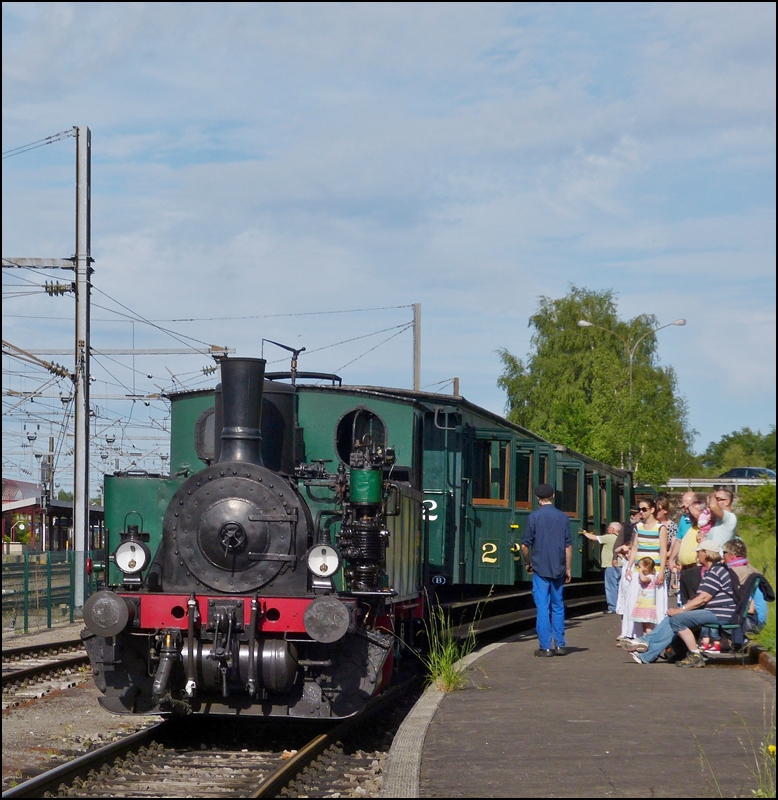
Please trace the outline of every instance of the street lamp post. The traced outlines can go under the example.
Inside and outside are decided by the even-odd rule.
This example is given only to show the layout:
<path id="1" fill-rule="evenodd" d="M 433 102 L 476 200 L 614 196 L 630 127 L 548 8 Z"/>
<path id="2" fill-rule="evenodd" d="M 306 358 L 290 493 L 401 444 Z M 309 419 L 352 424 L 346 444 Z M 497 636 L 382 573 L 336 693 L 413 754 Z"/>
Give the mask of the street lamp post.
<path id="1" fill-rule="evenodd" d="M 624 344 L 629 360 L 629 396 L 631 402 L 633 393 L 633 368 L 634 356 L 639 345 L 646 337 L 663 329 L 672 326 L 685 326 L 686 320 L 682 318 L 675 321 L 655 328 L 648 331 L 642 335 L 631 345 L 626 338 L 612 330 L 583 319 L 579 320 L 577 326 L 584 328 L 594 327 L 609 333 L 615 336 Z M 629 457 L 629 468 L 632 469 L 632 459 L 631 444 L 630 442 Z"/>
<path id="2" fill-rule="evenodd" d="M 10 538 L 11 542 L 14 542 L 14 531 L 18 528 L 21 534 L 27 530 L 28 524 L 25 520 L 18 520 L 14 523 L 13 523 L 10 529 Z"/>

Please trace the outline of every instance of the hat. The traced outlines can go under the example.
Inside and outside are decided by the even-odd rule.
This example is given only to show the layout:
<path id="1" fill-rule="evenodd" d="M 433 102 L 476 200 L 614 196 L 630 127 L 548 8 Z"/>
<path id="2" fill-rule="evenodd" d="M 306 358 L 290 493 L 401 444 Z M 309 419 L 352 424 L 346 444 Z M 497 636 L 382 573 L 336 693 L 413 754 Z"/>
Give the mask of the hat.
<path id="1" fill-rule="evenodd" d="M 536 487 L 535 491 L 535 495 L 540 499 L 548 499 L 553 497 L 555 493 L 554 487 L 547 483 L 542 483 Z"/>
<path id="2" fill-rule="evenodd" d="M 719 543 L 712 539 L 706 539 L 699 544 L 696 549 L 697 551 L 704 550 L 714 552 L 718 552 L 720 555 L 721 549 Z"/>

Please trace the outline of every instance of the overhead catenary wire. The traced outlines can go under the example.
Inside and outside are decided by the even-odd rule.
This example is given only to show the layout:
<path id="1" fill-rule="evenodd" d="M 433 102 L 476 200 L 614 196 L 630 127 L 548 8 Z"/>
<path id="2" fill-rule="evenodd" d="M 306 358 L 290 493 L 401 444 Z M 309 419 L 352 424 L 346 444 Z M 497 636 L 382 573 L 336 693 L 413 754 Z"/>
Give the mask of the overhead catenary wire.
<path id="1" fill-rule="evenodd" d="M 76 127 L 48 136 L 36 141 L 7 150 L 2 152 L 2 160 L 25 153 L 67 138 L 76 136 Z"/>
<path id="2" fill-rule="evenodd" d="M 384 310 L 391 310 L 403 308 L 410 308 L 414 304 L 404 304 L 406 305 L 389 306 L 368 308 L 337 310 L 306 312 L 297 312 L 242 316 L 215 317 L 207 318 L 188 318 L 166 319 L 155 320 L 155 322 L 191 322 L 214 321 L 226 321 L 288 317 L 323 315 L 357 313 Z"/>
<path id="3" fill-rule="evenodd" d="M 336 373 L 344 369 L 371 352 L 402 333 L 407 330 L 413 327 L 413 323 L 409 323 L 396 333 L 389 337 L 350 361 L 336 369 Z"/>
<path id="4" fill-rule="evenodd" d="M 151 400 L 151 396 L 143 397 L 143 388 L 137 396 L 130 392 L 126 384 L 134 382 L 121 379 L 122 372 L 116 372 L 120 367 L 131 370 L 131 374 L 148 374 L 146 370 L 139 369 L 109 355 L 100 353 L 99 348 L 91 347 L 93 362 L 108 380 L 97 379 L 107 387 L 114 386 L 129 395 L 125 400 L 131 403 L 127 413 L 116 414 L 110 404 L 104 408 L 92 405 L 93 421 L 100 430 L 112 426 L 124 450 L 141 448 L 133 441 L 144 428 L 158 431 L 161 438 L 169 434 L 170 406 L 167 394 L 171 389 L 167 378 L 158 381 L 166 387 L 160 390 L 162 395 L 157 402 L 152 402 L 148 409 L 135 406 L 137 399 Z M 165 320 L 159 320 L 143 316 L 105 291 L 93 286 L 93 310 L 105 310 L 109 316 L 103 320 L 92 316 L 93 322 L 122 323 L 133 322 L 142 323 L 155 330 L 166 334 L 188 348 L 213 347 L 210 343 L 178 331 L 181 326 L 189 322 L 253 320 L 367 313 L 409 308 L 412 304 L 304 312 L 299 312 L 204 318 L 177 318 L 169 320 L 176 325 L 172 330 Z M 18 403 L 23 398 L 21 394 L 13 399 L 14 409 L 4 402 L 3 407 L 7 414 L 5 419 L 14 419 L 21 429 L 22 420 L 39 419 L 43 423 L 56 426 L 60 432 L 57 462 L 62 475 L 66 474 L 72 453 L 67 454 L 67 419 L 72 418 L 72 397 L 66 402 L 67 389 L 61 396 L 62 403 L 55 399 L 50 405 L 45 401 L 39 404 L 40 387 L 33 392 L 29 373 L 5 369 L 6 376 L 18 373 L 18 378 L 29 383 L 19 387 L 26 395 L 33 394 L 26 403 Z M 391 334 L 344 364 L 342 369 L 356 362 L 410 328 L 413 323 L 402 323 L 315 347 L 304 354 L 308 355 L 386 333 Z M 34 273 L 36 268 L 4 259 L 3 265 L 13 266 L 16 270 L 12 276 L 19 280 L 7 282 L 4 287 L 9 298 L 20 297 L 27 294 L 40 295 L 45 291 L 36 275 L 25 276 L 21 269 L 31 269 Z M 171 363 L 175 376 L 174 389 L 191 389 L 203 387 L 213 383 L 213 376 L 197 371 L 179 373 Z M 3 317 L 45 320 L 49 322 L 59 318 L 50 315 L 20 314 L 7 314 Z M 100 295 L 111 303 L 107 305 L 94 302 Z M 10 459 L 20 469 L 24 468 L 24 458 L 21 463 L 16 459 Z M 71 316 L 62 316 L 63 321 L 71 321 Z M 163 442 L 160 438 L 160 443 L 154 446 L 155 453 Z M 117 452 L 117 457 L 126 457 L 126 453 Z M 197 331 L 202 335 L 205 325 Z M 143 457 L 153 458 L 153 452 Z M 91 400 L 100 400 L 95 395 Z M 40 367 L 40 363 L 30 362 Z M 120 398 L 114 398 L 118 402 L 122 402 Z M 65 473 L 62 466 L 63 458 Z"/>
<path id="5" fill-rule="evenodd" d="M 9 408 L 2 411 L 2 416 L 5 416 L 26 402 L 38 392 L 46 389 L 53 383 L 57 381 L 57 376 L 51 376 L 45 383 L 36 389 L 22 396 L 19 401 Z"/>
<path id="6" fill-rule="evenodd" d="M 301 358 L 305 355 L 309 355 L 327 349 L 380 334 L 392 330 L 396 330 L 400 328 L 404 330 L 413 325 L 412 321 L 411 323 L 403 323 L 399 325 L 381 329 L 373 332 L 344 340 L 309 350 L 300 353 L 299 356 Z M 279 363 L 287 360 L 286 357 L 267 362 L 271 364 Z"/>
<path id="7" fill-rule="evenodd" d="M 142 322 L 170 336 L 183 345 L 189 347 L 193 347 L 182 339 L 187 339 L 210 348 L 210 343 L 182 334 L 178 334 L 155 323 L 143 317 L 102 290 L 93 287 L 93 290 L 98 292 L 127 311 L 130 316 L 98 304 L 92 303 L 94 307 L 101 308 L 112 313 Z"/>
<path id="8" fill-rule="evenodd" d="M 134 394 L 133 390 L 128 387 L 107 368 L 93 352 L 92 357 L 105 371 L 109 375 L 113 378 L 117 385 L 125 390 L 130 395 Z"/>

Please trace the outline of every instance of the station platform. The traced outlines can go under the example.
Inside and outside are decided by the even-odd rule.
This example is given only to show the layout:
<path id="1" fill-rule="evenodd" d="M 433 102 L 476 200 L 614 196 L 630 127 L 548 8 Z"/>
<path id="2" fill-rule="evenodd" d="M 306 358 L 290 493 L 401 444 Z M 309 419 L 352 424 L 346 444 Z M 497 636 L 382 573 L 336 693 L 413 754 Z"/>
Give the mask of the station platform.
<path id="1" fill-rule="evenodd" d="M 757 786 L 754 759 L 763 743 L 775 744 L 775 676 L 758 666 L 735 667 L 733 662 L 693 670 L 662 662 L 639 666 L 616 643 L 621 617 L 598 614 L 566 621 L 568 656 L 548 658 L 533 657 L 538 645 L 535 633 L 521 634 L 508 642 L 489 646 L 468 656 L 468 685 L 464 690 L 446 694 L 429 688 L 406 719 L 395 737 L 384 775 L 381 797 L 748 797 Z"/>

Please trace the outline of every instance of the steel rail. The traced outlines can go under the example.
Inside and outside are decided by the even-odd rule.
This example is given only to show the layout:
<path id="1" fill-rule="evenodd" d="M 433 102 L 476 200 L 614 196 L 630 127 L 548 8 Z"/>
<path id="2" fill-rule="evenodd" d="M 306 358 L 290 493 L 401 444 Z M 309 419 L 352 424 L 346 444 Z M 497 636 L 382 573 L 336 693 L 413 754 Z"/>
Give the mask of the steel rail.
<path id="1" fill-rule="evenodd" d="M 13 670 L 2 675 L 2 685 L 4 689 L 9 684 L 20 682 L 41 675 L 66 668 L 77 667 L 88 664 L 89 660 L 87 654 L 82 654 L 68 659 L 64 659 L 57 661 L 51 661 L 34 666 L 17 670 Z"/>
<path id="2" fill-rule="evenodd" d="M 83 647 L 83 643 L 81 639 L 66 640 L 59 642 L 52 642 L 43 644 L 31 645 L 2 649 L 2 658 L 4 661 L 12 658 L 35 655 L 49 650 L 62 649 L 68 649 L 78 647 Z"/>
<path id="3" fill-rule="evenodd" d="M 104 765 L 122 757 L 161 736 L 174 720 L 165 720 L 146 729 L 104 746 L 24 782 L 2 794 L 2 798 L 42 797 L 46 791 L 55 795 L 61 783 L 69 783 L 93 770 L 97 771 Z M 286 762 L 278 767 L 258 785 L 250 797 L 273 797 L 330 745 L 347 735 L 355 727 L 412 686 L 419 678 L 414 678 L 388 690 L 368 704 L 362 712 L 336 726 L 327 733 L 318 735 Z"/>
<path id="4" fill-rule="evenodd" d="M 158 736 L 169 723 L 165 720 L 146 729 L 130 735 L 116 742 L 111 743 L 30 779 L 2 793 L 2 798 L 42 798 L 46 792 L 51 792 L 55 797 L 60 783 L 69 782 L 93 769 L 99 769 L 102 765 L 135 749 Z"/>
<path id="5" fill-rule="evenodd" d="M 266 798 L 278 796 L 281 790 L 328 747 L 346 736 L 357 726 L 416 684 L 419 678 L 415 677 L 403 683 L 391 688 L 369 702 L 363 711 L 341 723 L 327 733 L 319 735 L 313 739 L 286 762 L 281 765 L 262 781 L 254 792 L 248 796 L 252 798 Z"/>

